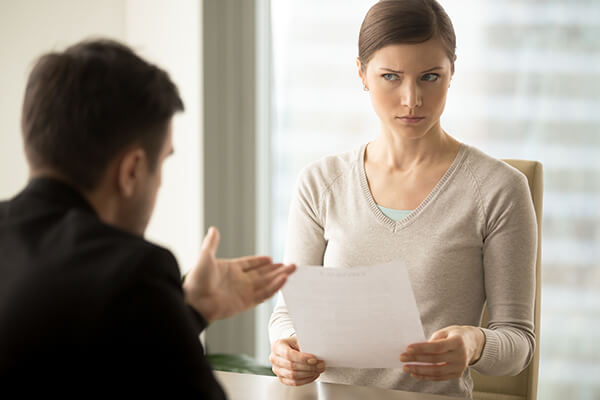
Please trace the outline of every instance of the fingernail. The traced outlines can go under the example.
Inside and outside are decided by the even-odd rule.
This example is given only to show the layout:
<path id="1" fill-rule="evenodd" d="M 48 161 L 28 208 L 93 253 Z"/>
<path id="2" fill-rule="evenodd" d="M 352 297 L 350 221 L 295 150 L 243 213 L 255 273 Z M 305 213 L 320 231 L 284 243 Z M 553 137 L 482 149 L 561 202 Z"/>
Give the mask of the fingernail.
<path id="1" fill-rule="evenodd" d="M 308 364 L 313 365 L 317 364 L 317 360 L 313 358 L 314 359 L 309 359 L 307 362 Z"/>
<path id="2" fill-rule="evenodd" d="M 403 366 L 403 372 L 408 373 L 412 372 L 411 371 L 409 367 L 407 366 Z"/>
<path id="3" fill-rule="evenodd" d="M 407 354 L 402 354 L 400 357 L 400 361 L 404 362 L 409 361 L 409 356 L 408 358 Z"/>
<path id="4" fill-rule="evenodd" d="M 406 351 L 406 354 L 411 354 L 415 353 L 415 349 L 411 347 L 408 347 Z"/>

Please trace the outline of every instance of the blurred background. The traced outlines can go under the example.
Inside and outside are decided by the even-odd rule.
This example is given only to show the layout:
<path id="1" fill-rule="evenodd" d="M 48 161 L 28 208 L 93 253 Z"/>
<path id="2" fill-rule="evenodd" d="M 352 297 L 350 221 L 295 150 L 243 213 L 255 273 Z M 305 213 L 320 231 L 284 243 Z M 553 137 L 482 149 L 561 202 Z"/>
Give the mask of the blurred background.
<path id="1" fill-rule="evenodd" d="M 22 189 L 26 183 L 28 173 L 20 136 L 20 114 L 27 77 L 37 58 L 44 53 L 61 50 L 83 39 L 103 37 L 121 41 L 134 48 L 139 54 L 166 69 L 177 84 L 186 106 L 186 112 L 174 118 L 174 132 L 181 132 L 173 137 L 176 156 L 166 161 L 162 186 L 156 209 L 148 230 L 148 237 L 171 248 L 185 269 L 189 269 L 195 261 L 203 227 L 203 208 L 201 167 L 202 157 L 202 94 L 201 31 L 202 3 L 194 1 L 138 0 L 0 0 L 0 198 L 7 198 Z"/>
<path id="2" fill-rule="evenodd" d="M 193 265 L 204 230 L 216 224 L 222 231 L 221 257 L 260 252 L 282 259 L 289 201 L 297 174 L 303 166 L 323 156 L 352 150 L 378 136 L 379 124 L 357 76 L 355 65 L 359 27 L 373 0 L 53 0 L 0 1 L 0 198 L 12 196 L 28 179 L 19 136 L 19 115 L 26 77 L 33 60 L 43 52 L 64 47 L 88 36 L 109 36 L 125 42 L 169 71 L 182 92 L 187 112 L 175 118 L 175 156 L 166 166 L 164 182 L 147 237 L 174 250 L 184 272 Z M 600 0 L 440 0 L 455 25 L 458 59 L 442 125 L 451 135 L 496 157 L 532 159 L 544 163 L 543 252 L 539 399 L 600 399 L 600 138 Z M 267 323 L 273 301 L 234 319 L 213 324 L 205 337 L 209 353 L 247 353 L 263 363 L 268 363 Z"/>

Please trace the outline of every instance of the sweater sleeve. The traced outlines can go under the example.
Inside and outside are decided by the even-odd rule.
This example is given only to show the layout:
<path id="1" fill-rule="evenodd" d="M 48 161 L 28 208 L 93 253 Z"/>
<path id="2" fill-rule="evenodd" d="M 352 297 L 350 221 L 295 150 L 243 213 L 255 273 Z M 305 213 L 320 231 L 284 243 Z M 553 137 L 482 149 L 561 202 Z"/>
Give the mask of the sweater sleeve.
<path id="1" fill-rule="evenodd" d="M 520 173 L 507 185 L 497 185 L 500 189 L 492 193 L 483 193 L 486 224 L 483 251 L 484 280 L 489 319 L 488 325 L 483 330 L 486 342 L 481 357 L 472 367 L 475 371 L 488 375 L 516 375 L 526 368 L 533 356 L 535 345 L 535 339 L 533 319 L 535 291 L 535 269 L 537 249 L 537 224 L 532 201 L 526 178 Z"/>
<path id="2" fill-rule="evenodd" d="M 300 175 L 291 203 L 289 216 L 284 259 L 285 263 L 294 263 L 298 265 L 308 265 L 319 266 L 323 264 L 323 257 L 327 242 L 324 236 L 324 228 L 323 217 L 319 208 L 320 195 L 317 182 L 310 173 L 310 169 L 305 169 Z M 269 322 L 269 335 L 271 343 L 278 339 L 291 336 L 295 331 L 282 295 L 279 293 L 277 302 Z"/>

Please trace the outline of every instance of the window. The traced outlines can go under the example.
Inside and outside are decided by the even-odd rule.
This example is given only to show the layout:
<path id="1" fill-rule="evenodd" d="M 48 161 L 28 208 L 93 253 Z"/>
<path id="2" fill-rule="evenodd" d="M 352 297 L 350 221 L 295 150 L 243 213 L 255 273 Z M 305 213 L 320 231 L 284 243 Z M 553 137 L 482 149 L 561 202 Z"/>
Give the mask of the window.
<path id="1" fill-rule="evenodd" d="M 545 184 L 543 225 L 541 353 L 539 399 L 590 398 L 600 397 L 600 206 L 600 19 L 600 2 L 582 0 L 566 1 L 553 0 L 455 1 L 441 1 L 453 21 L 458 41 L 456 70 L 443 119 L 443 127 L 456 138 L 499 158 L 518 158 L 539 160 L 543 163 Z M 326 155 L 352 150 L 379 135 L 379 123 L 371 107 L 368 93 L 363 92 L 355 67 L 359 27 L 366 12 L 375 1 L 278 0 L 271 2 L 273 59 L 273 125 L 271 141 L 271 253 L 277 259 L 282 259 L 290 197 L 299 170 L 310 162 Z"/>

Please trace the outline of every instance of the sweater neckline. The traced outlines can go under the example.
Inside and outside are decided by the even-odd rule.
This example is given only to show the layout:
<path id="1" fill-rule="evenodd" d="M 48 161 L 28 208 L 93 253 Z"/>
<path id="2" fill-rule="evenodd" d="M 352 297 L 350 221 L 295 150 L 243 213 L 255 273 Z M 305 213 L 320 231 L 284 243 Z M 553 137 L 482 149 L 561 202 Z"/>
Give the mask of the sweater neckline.
<path id="1" fill-rule="evenodd" d="M 368 142 L 360 148 L 358 156 L 358 170 L 361 189 L 368 203 L 370 208 L 377 220 L 393 232 L 395 232 L 411 224 L 421 212 L 432 200 L 441 189 L 445 186 L 460 164 L 466 154 L 467 146 L 461 142 L 459 150 L 452 163 L 429 194 L 426 197 L 412 212 L 402 219 L 398 221 L 394 221 L 383 213 L 377 205 L 370 190 L 367 179 L 364 164 L 365 153 Z"/>

